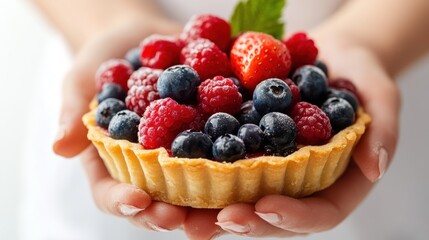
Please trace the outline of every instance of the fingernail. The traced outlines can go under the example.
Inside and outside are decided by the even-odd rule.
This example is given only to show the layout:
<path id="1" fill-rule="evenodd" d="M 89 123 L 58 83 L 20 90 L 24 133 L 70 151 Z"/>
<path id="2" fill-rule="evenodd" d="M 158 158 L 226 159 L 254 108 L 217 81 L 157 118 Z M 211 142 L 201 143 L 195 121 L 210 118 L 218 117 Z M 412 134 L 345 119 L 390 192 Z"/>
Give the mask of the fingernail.
<path id="1" fill-rule="evenodd" d="M 208 239 L 210 240 L 214 240 L 221 236 L 221 234 L 222 236 L 224 232 L 220 230 L 216 230 L 218 231 L 215 231 L 213 235 Z"/>
<path id="2" fill-rule="evenodd" d="M 216 222 L 215 224 L 219 226 L 223 229 L 227 231 L 239 234 L 246 234 L 250 232 L 251 231 L 250 226 L 246 225 L 244 225 L 244 226 L 231 221 L 227 222 Z"/>
<path id="3" fill-rule="evenodd" d="M 275 213 L 263 213 L 255 212 L 258 216 L 267 222 L 271 224 L 276 225 L 280 224 L 282 222 L 282 218 L 279 214 Z"/>
<path id="4" fill-rule="evenodd" d="M 388 162 L 388 154 L 387 150 L 383 147 L 382 146 L 379 150 L 378 157 L 379 163 L 378 161 L 379 175 L 377 179 L 378 180 L 380 180 L 384 175 L 387 168 Z"/>
<path id="5" fill-rule="evenodd" d="M 144 210 L 145 209 L 137 208 L 137 207 L 121 203 L 118 207 L 120 212 L 123 216 L 134 216 L 138 213 Z"/>
<path id="6" fill-rule="evenodd" d="M 57 131 L 54 141 L 55 142 L 57 142 L 61 140 L 65 137 L 66 131 L 66 130 L 64 126 L 60 126 Z"/>
<path id="7" fill-rule="evenodd" d="M 161 232 L 170 232 L 171 230 L 163 228 L 153 223 L 149 222 L 147 222 L 148 227 L 154 231 Z"/>

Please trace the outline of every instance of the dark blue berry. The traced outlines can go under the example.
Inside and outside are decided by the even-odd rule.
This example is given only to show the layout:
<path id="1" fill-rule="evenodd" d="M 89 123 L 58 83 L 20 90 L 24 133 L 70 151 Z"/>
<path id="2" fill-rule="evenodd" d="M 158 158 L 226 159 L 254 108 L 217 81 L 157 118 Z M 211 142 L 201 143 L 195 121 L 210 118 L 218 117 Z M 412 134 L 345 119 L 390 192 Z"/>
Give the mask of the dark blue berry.
<path id="1" fill-rule="evenodd" d="M 171 151 L 174 156 L 184 158 L 202 158 L 211 159 L 212 153 L 212 147 L 213 143 L 209 136 L 201 132 L 194 132 L 190 130 L 187 130 L 177 135 L 173 142 L 171 146 Z"/>
<path id="2" fill-rule="evenodd" d="M 111 98 L 109 98 L 100 103 L 97 109 L 95 118 L 96 122 L 97 125 L 103 128 L 107 129 L 111 120 L 115 114 L 122 110 L 126 110 L 126 106 L 124 102 L 117 99 Z"/>
<path id="3" fill-rule="evenodd" d="M 268 154 L 273 155 L 278 155 L 285 156 L 291 153 L 296 150 L 296 145 L 295 141 L 297 134 L 297 129 L 296 125 L 292 119 L 288 115 L 281 113 L 275 112 L 265 114 L 262 118 L 259 125 L 265 136 L 265 149 Z"/>
<path id="4" fill-rule="evenodd" d="M 257 85 L 253 93 L 253 103 L 256 110 L 262 115 L 266 114 L 270 112 L 286 112 L 289 108 L 292 102 L 292 94 L 290 89 L 288 85 L 281 79 L 272 78 L 263 81 Z"/>
<path id="5" fill-rule="evenodd" d="M 243 124 L 238 131 L 237 136 L 241 139 L 242 139 L 245 145 L 246 151 L 246 153 L 252 153 L 256 152 L 260 149 L 263 144 L 264 138 L 264 134 L 261 129 L 257 125 L 253 124 Z"/>
<path id="6" fill-rule="evenodd" d="M 336 97 L 332 97 L 325 101 L 325 102 L 321 107 L 322 111 L 327 115 L 330 120 L 333 131 L 337 132 L 349 126 L 354 123 L 355 119 L 355 113 L 351 104 L 347 101 L 341 98 Z"/>
<path id="7" fill-rule="evenodd" d="M 304 65 L 296 70 L 293 76 L 293 80 L 297 85 L 300 91 L 301 96 L 302 100 L 313 104 L 318 105 L 323 102 L 327 94 L 328 86 L 327 78 L 323 71 L 316 67 L 311 65 Z"/>
<path id="8" fill-rule="evenodd" d="M 112 118 L 108 127 L 108 131 L 112 139 L 124 139 L 133 142 L 138 143 L 138 126 L 140 122 L 140 117 L 136 113 L 129 110 L 121 110 Z"/>
<path id="9" fill-rule="evenodd" d="M 345 90 L 341 90 L 330 88 L 328 91 L 327 99 L 331 98 L 332 97 L 336 97 L 341 98 L 349 102 L 353 108 L 354 112 L 356 113 L 358 109 L 359 105 L 358 101 L 355 95 L 349 91 Z"/>
<path id="10" fill-rule="evenodd" d="M 126 95 L 127 97 L 127 93 L 120 85 L 113 83 L 108 83 L 104 84 L 102 89 L 97 95 L 97 99 L 98 103 L 100 103 L 109 98 L 114 98 L 123 101 L 125 101 Z"/>
<path id="11" fill-rule="evenodd" d="M 242 104 L 238 118 L 239 121 L 241 125 L 243 125 L 247 123 L 250 123 L 258 125 L 262 116 L 258 113 L 254 107 L 253 102 L 253 101 L 249 100 L 251 101 L 247 101 Z"/>
<path id="12" fill-rule="evenodd" d="M 227 78 L 231 79 L 238 88 L 238 89 L 242 96 L 243 101 L 250 100 L 252 99 L 252 95 L 251 92 L 250 92 L 242 86 L 240 80 L 234 77 L 229 77 Z"/>
<path id="13" fill-rule="evenodd" d="M 231 134 L 227 134 L 220 137 L 214 142 L 212 150 L 213 158 L 215 160 L 221 162 L 233 162 L 237 160 L 242 159 L 245 157 L 245 146 L 243 141 L 239 138 L 238 137 Z"/>
<path id="14" fill-rule="evenodd" d="M 128 51 L 125 56 L 125 60 L 127 60 L 132 66 L 134 70 L 138 70 L 142 65 L 140 59 L 140 57 L 141 49 L 137 47 L 138 48 L 134 48 Z"/>
<path id="15" fill-rule="evenodd" d="M 316 60 L 314 64 L 317 67 L 323 71 L 326 76 L 329 76 L 328 68 L 326 64 L 322 61 L 320 60 Z"/>
<path id="16" fill-rule="evenodd" d="M 157 83 L 157 87 L 159 94 L 161 98 L 165 98 L 169 97 L 175 100 L 179 103 L 189 103 L 195 100 L 197 88 L 200 83 L 200 79 L 196 71 L 190 67 L 185 65 L 177 65 L 168 68 L 161 74 L 159 78 Z"/>
<path id="17" fill-rule="evenodd" d="M 230 114 L 219 112 L 221 113 L 216 113 L 211 116 L 210 117 L 205 124 L 204 128 L 204 132 L 210 136 L 213 140 L 215 140 L 219 137 L 226 134 L 236 134 L 240 126 L 240 124 L 238 120 L 231 115 Z"/>

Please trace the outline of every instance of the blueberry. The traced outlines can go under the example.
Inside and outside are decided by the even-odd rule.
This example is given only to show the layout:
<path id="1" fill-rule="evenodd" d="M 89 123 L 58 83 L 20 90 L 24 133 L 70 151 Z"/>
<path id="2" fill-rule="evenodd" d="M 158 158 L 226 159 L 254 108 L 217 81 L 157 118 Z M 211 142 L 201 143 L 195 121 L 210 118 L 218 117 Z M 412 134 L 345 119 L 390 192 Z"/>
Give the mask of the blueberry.
<path id="1" fill-rule="evenodd" d="M 140 59 L 141 48 L 137 47 L 128 51 L 125 56 L 125 60 L 127 60 L 132 66 L 134 70 L 138 70 L 142 65 Z"/>
<path id="2" fill-rule="evenodd" d="M 355 113 L 351 104 L 347 101 L 341 98 L 336 97 L 332 97 L 325 101 L 325 102 L 321 107 L 322 111 L 327 115 L 330 120 L 332 128 L 335 132 L 337 132 L 351 125 L 355 120 Z"/>
<path id="3" fill-rule="evenodd" d="M 324 72 L 325 76 L 329 76 L 328 71 L 327 65 L 322 61 L 320 60 L 316 60 L 314 64 L 314 66 L 318 67 L 320 69 Z"/>
<path id="4" fill-rule="evenodd" d="M 201 132 L 194 132 L 190 130 L 187 130 L 177 135 L 173 142 L 171 146 L 171 151 L 174 156 L 184 158 L 204 158 L 211 159 L 212 153 L 212 147 L 213 143 L 209 136 Z"/>
<path id="5" fill-rule="evenodd" d="M 264 144 L 265 149 L 268 154 L 285 156 L 291 153 L 296 150 L 296 145 L 295 141 L 297 134 L 297 129 L 296 125 L 292 119 L 288 115 L 281 113 L 276 112 L 272 112 L 267 114 L 263 116 L 260 122 L 259 126 L 264 133 L 265 137 Z"/>
<path id="6" fill-rule="evenodd" d="M 239 121 L 241 125 L 248 123 L 259 124 L 260 120 L 262 117 L 256 110 L 254 107 L 253 102 L 254 101 L 247 101 L 242 104 L 238 118 Z"/>
<path id="7" fill-rule="evenodd" d="M 240 126 L 240 124 L 236 118 L 229 114 L 220 112 L 221 113 L 216 113 L 211 116 L 207 121 L 204 127 L 204 132 L 210 136 L 214 140 L 215 140 L 219 137 L 226 134 L 236 134 Z"/>
<path id="8" fill-rule="evenodd" d="M 127 97 L 127 93 L 120 85 L 113 83 L 108 83 L 104 84 L 102 89 L 97 95 L 97 99 L 98 103 L 100 103 L 109 98 L 114 98 L 123 101 L 125 101 L 126 95 Z"/>
<path id="9" fill-rule="evenodd" d="M 240 80 L 234 77 L 229 77 L 227 78 L 231 79 L 238 88 L 238 89 L 242 96 L 243 101 L 247 100 L 251 100 L 252 98 L 252 94 L 248 90 L 244 88 L 240 82 Z"/>
<path id="10" fill-rule="evenodd" d="M 133 142 L 138 143 L 138 126 L 140 122 L 140 117 L 136 113 L 129 110 L 122 110 L 117 113 L 112 118 L 108 127 L 108 131 L 112 139 L 124 139 Z"/>
<path id="11" fill-rule="evenodd" d="M 275 78 L 271 78 L 263 81 L 257 85 L 254 91 L 253 96 L 253 103 L 256 110 L 262 115 L 266 114 L 270 112 L 286 112 L 289 108 L 292 102 L 292 95 L 291 91 L 289 87 L 283 80 Z"/>
<path id="12" fill-rule="evenodd" d="M 160 76 L 157 83 L 157 87 L 159 94 L 161 98 L 165 98 L 169 97 L 175 100 L 179 103 L 190 103 L 195 99 L 196 95 L 197 88 L 200 83 L 200 79 L 196 71 L 190 67 L 185 65 L 178 65 L 167 68 Z"/>
<path id="13" fill-rule="evenodd" d="M 349 102 L 353 108 L 354 112 L 356 113 L 358 109 L 359 105 L 358 101 L 355 95 L 349 91 L 345 90 L 341 90 L 330 88 L 328 91 L 327 99 L 332 97 L 336 97 L 341 98 Z"/>
<path id="14" fill-rule="evenodd" d="M 213 145 L 212 152 L 214 160 L 221 162 L 233 162 L 237 160 L 242 159 L 245 157 L 245 146 L 243 141 L 239 138 L 238 137 L 231 134 L 227 134 L 220 137 L 215 141 Z"/>
<path id="15" fill-rule="evenodd" d="M 107 129 L 111 120 L 116 113 L 122 110 L 126 109 L 125 103 L 124 102 L 117 99 L 111 98 L 109 98 L 100 103 L 97 109 L 95 118 L 96 122 L 97 125 L 103 128 Z"/>
<path id="16" fill-rule="evenodd" d="M 247 153 L 251 153 L 255 152 L 259 150 L 263 144 L 264 136 L 264 134 L 261 129 L 257 125 L 253 124 L 243 124 L 238 131 L 237 136 L 241 139 L 242 139 L 245 145 L 245 148 Z"/>
<path id="17" fill-rule="evenodd" d="M 297 85 L 300 91 L 301 96 L 302 100 L 313 104 L 318 105 L 325 99 L 327 93 L 328 87 L 327 78 L 323 71 L 316 67 L 311 65 L 304 65 L 296 70 L 293 76 L 293 80 Z"/>

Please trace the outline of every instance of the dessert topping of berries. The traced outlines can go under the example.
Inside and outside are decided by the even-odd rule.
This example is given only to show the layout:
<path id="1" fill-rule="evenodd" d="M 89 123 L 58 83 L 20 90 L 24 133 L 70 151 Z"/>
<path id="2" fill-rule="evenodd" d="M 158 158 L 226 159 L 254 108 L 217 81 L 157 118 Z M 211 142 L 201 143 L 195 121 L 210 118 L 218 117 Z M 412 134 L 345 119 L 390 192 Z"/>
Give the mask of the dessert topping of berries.
<path id="1" fill-rule="evenodd" d="M 181 105 L 169 97 L 164 99 L 159 99 L 152 102 L 150 104 L 146 109 L 140 122 L 139 129 L 139 141 L 144 148 L 151 149 L 162 147 L 169 148 L 175 137 L 181 132 L 189 128 L 189 124 L 193 121 L 196 115 L 196 110 L 189 106 Z"/>
<path id="2" fill-rule="evenodd" d="M 99 126 L 105 129 L 107 129 L 111 120 L 116 113 L 122 110 L 126 109 L 125 103 L 117 99 L 112 98 L 108 98 L 102 102 L 98 105 L 95 117 L 96 123 Z"/>
<path id="3" fill-rule="evenodd" d="M 175 38 L 166 36 L 156 35 L 151 35 L 143 40 L 140 46 L 141 51 L 140 58 L 142 65 L 147 67 L 159 69 L 165 69 L 171 66 L 179 64 L 180 57 L 180 53 L 181 49 Z"/>
<path id="4" fill-rule="evenodd" d="M 186 24 L 182 33 L 180 37 L 182 41 L 187 42 L 201 38 L 204 38 L 209 40 L 216 44 L 222 51 L 226 51 L 229 45 L 231 37 L 231 28 L 228 22 L 223 19 L 213 15 L 209 14 L 205 14 L 201 15 L 194 15 Z"/>
<path id="5" fill-rule="evenodd" d="M 240 159 L 243 159 L 245 155 L 245 145 L 243 141 L 238 137 L 234 135 L 230 134 L 226 134 L 217 138 L 213 145 L 212 151 L 214 160 L 221 162 L 233 162 Z"/>
<path id="6" fill-rule="evenodd" d="M 298 32 L 289 37 L 288 39 L 283 41 L 283 42 L 287 47 L 291 56 L 292 62 L 292 69 L 296 69 L 304 65 L 314 64 L 317 58 L 318 50 L 313 40 L 308 37 L 306 33 L 302 32 Z"/>
<path id="7" fill-rule="evenodd" d="M 263 145 L 264 138 L 264 134 L 262 130 L 257 125 L 253 124 L 243 124 L 238 131 L 237 136 L 241 139 L 242 139 L 245 145 L 246 151 L 246 153 L 254 153 L 258 151 Z"/>
<path id="8" fill-rule="evenodd" d="M 102 88 L 102 89 L 97 95 L 97 99 L 98 103 L 100 103 L 105 100 L 109 98 L 114 98 L 119 100 L 124 101 L 127 94 L 125 90 L 119 85 L 114 83 L 106 83 Z"/>
<path id="9" fill-rule="evenodd" d="M 247 89 L 252 90 L 261 82 L 269 78 L 286 78 L 291 68 L 291 60 L 289 52 L 283 43 L 266 34 L 253 32 L 247 32 L 239 36 L 231 49 L 230 58 L 232 69 L 235 74 L 240 80 L 243 86 Z"/>
<path id="10" fill-rule="evenodd" d="M 95 79 L 96 81 L 96 89 L 98 93 L 101 90 L 104 84 L 109 83 L 115 83 L 121 86 L 124 90 L 128 91 L 127 81 L 133 72 L 133 68 L 130 63 L 125 60 L 121 59 L 111 59 L 101 64 L 96 73 Z"/>
<path id="11" fill-rule="evenodd" d="M 297 143 L 307 145 L 318 145 L 325 144 L 330 139 L 332 130 L 329 118 L 320 108 L 315 105 L 305 102 L 298 102 L 292 109 L 290 114 L 296 124 L 298 130 L 297 135 Z"/>
<path id="12" fill-rule="evenodd" d="M 257 85 L 253 94 L 253 103 L 256 110 L 262 115 L 264 115 L 270 112 L 286 112 L 289 108 L 292 102 L 292 93 L 289 87 L 283 80 L 275 78 L 271 78 L 263 81 Z"/>
<path id="13" fill-rule="evenodd" d="M 195 132 L 187 130 L 178 135 L 174 140 L 171 147 L 171 151 L 174 156 L 184 158 L 203 158 L 210 159 L 212 155 L 212 149 L 213 143 L 209 136 L 201 132 Z"/>
<path id="14" fill-rule="evenodd" d="M 211 115 L 218 112 L 223 112 L 231 114 L 235 114 L 239 112 L 242 102 L 242 97 L 239 92 L 238 88 L 231 79 L 222 77 L 223 76 L 218 76 L 214 78 L 206 80 L 198 87 L 198 101 L 203 112 L 207 115 Z"/>
<path id="15" fill-rule="evenodd" d="M 163 71 L 159 69 L 154 69 L 145 67 L 141 67 L 132 74 L 127 82 L 128 89 L 129 89 L 133 86 L 142 86 L 151 85 L 158 80 L 159 77 Z"/>
<path id="16" fill-rule="evenodd" d="M 237 119 L 232 116 L 232 115 L 225 113 L 220 112 L 212 115 L 207 121 L 204 128 L 204 132 L 210 136 L 214 140 L 215 140 L 219 137 L 226 134 L 233 134 L 233 135 L 237 134 L 237 132 L 240 126 L 240 124 Z"/>
<path id="17" fill-rule="evenodd" d="M 296 83 L 299 88 L 302 100 L 310 103 L 318 105 L 318 104 L 322 103 L 326 96 L 328 88 L 328 84 L 327 79 L 324 73 L 318 68 L 314 66 L 310 65 L 304 65 L 296 70 L 293 76 L 292 80 Z"/>
<path id="18" fill-rule="evenodd" d="M 292 118 L 285 114 L 276 112 L 272 112 L 263 116 L 260 122 L 259 126 L 264 133 L 265 137 L 265 149 L 268 154 L 284 156 L 288 155 L 296 150 L 296 142 L 297 128 Z"/>
<path id="19" fill-rule="evenodd" d="M 355 120 L 355 113 L 350 103 L 345 100 L 337 97 L 333 97 L 326 100 L 321 107 L 322 111 L 329 117 L 332 128 L 335 133 L 351 125 Z"/>
<path id="20" fill-rule="evenodd" d="M 250 100 L 245 102 L 244 102 L 241 107 L 240 112 L 238 119 L 241 124 L 243 125 L 247 123 L 250 123 L 258 125 L 262 117 L 254 107 L 253 103 L 254 102 Z"/>
<path id="21" fill-rule="evenodd" d="M 186 46 L 182 49 L 181 56 L 181 63 L 187 65 L 191 66 L 199 75 L 202 81 L 219 75 L 222 76 L 229 76 L 231 72 L 229 63 L 228 56 L 217 47 L 214 43 L 209 40 L 205 39 L 199 39 L 192 41 Z"/>
<path id="22" fill-rule="evenodd" d="M 113 139 L 124 139 L 133 142 L 138 143 L 138 126 L 140 122 L 140 117 L 134 112 L 127 110 L 122 110 L 117 113 L 113 117 L 110 122 L 108 127 L 108 131 L 110 135 Z"/>
<path id="23" fill-rule="evenodd" d="M 127 52 L 124 58 L 131 64 L 134 70 L 138 70 L 142 65 L 140 61 L 140 57 L 141 49 L 138 47 L 132 49 Z"/>

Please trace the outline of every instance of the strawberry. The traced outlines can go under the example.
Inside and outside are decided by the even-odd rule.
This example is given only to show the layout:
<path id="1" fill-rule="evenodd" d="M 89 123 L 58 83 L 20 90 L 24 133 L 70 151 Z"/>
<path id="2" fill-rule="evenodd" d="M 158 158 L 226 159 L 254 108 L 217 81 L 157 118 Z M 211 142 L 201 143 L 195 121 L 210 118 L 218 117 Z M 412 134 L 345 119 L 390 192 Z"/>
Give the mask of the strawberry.
<path id="1" fill-rule="evenodd" d="M 231 50 L 230 58 L 232 69 L 235 74 L 240 80 L 244 87 L 249 90 L 253 90 L 257 84 L 266 79 L 271 78 L 286 78 L 291 68 L 291 58 L 288 50 L 282 42 L 275 39 L 271 36 L 266 34 L 253 32 L 247 32 L 238 37 Z"/>

